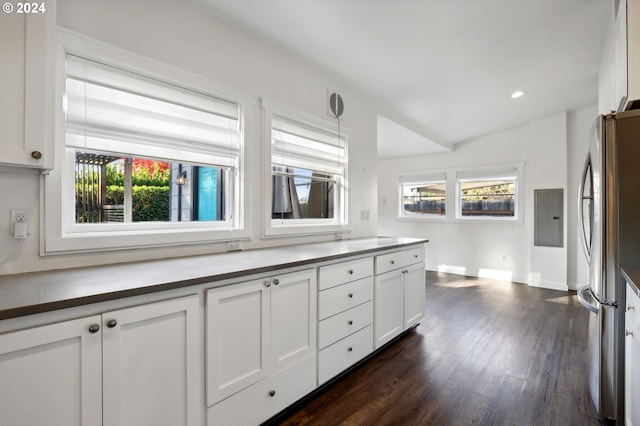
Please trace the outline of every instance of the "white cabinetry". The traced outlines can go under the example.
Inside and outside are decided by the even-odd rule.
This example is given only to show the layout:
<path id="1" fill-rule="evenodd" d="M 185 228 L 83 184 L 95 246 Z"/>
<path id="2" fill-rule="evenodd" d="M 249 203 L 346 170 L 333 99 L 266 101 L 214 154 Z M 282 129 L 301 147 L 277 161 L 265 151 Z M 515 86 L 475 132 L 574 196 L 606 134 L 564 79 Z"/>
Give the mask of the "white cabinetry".
<path id="1" fill-rule="evenodd" d="M 634 292 L 629 283 L 627 283 L 627 305 L 625 317 L 625 420 L 625 424 L 629 426 L 640 425 L 640 317 L 640 297 Z"/>
<path id="2" fill-rule="evenodd" d="M 404 331 L 414 326 L 424 318 L 425 300 L 424 246 L 377 256 L 375 260 L 374 315 L 374 345 L 376 350 L 390 341 Z"/>
<path id="3" fill-rule="evenodd" d="M 0 335 L 0 382 L 13 384 L 0 387 L 0 424 L 16 426 L 23 425 L 106 425 L 142 424 L 165 425 L 192 425 L 201 423 L 200 365 L 198 351 L 198 296 L 182 298 L 148 304 L 102 314 Z"/>
<path id="4" fill-rule="evenodd" d="M 316 269 L 308 269 L 303 271 L 290 273 L 214 289 L 207 290 L 207 386 L 208 424 L 256 424 L 266 420 L 315 388 L 317 299 L 316 292 Z"/>
<path id="5" fill-rule="evenodd" d="M 632 108 L 638 108 L 634 104 L 640 101 L 640 55 L 639 49 L 640 45 L 640 0 L 622 0 L 611 3 L 612 13 L 602 54 L 599 72 L 599 113 L 605 114 L 615 111 L 622 111 Z"/>
<path id="6" fill-rule="evenodd" d="M 102 344 L 99 329 L 92 333 L 87 329 L 93 324 L 100 324 L 101 320 L 99 315 L 0 335 L 0 388 L 0 424 L 7 425 L 97 426 L 102 424 L 102 400 L 101 395 L 102 379 L 101 350 Z"/>
<path id="7" fill-rule="evenodd" d="M 56 15 L 56 0 L 47 0 L 44 4 L 46 10 L 35 13 L 17 13 L 18 2 L 9 2 L 14 8 L 12 13 L 0 13 L 0 55 L 4 64 L 0 68 L 0 144 L 0 164 L 25 166 L 34 168 L 49 169 L 53 164 L 53 88 Z"/>
<path id="8" fill-rule="evenodd" d="M 373 294 L 373 262 L 371 257 L 324 266 L 319 267 L 318 322 L 318 384 L 324 383 L 371 353 L 373 349 L 373 308 L 372 304 Z"/>

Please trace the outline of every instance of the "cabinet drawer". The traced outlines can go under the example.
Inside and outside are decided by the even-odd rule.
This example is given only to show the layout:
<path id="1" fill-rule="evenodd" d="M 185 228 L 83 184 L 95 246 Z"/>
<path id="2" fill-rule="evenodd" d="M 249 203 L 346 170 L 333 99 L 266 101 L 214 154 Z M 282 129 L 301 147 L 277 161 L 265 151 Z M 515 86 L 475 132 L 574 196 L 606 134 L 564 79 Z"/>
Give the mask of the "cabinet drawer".
<path id="1" fill-rule="evenodd" d="M 365 328 L 345 338 L 318 352 L 318 384 L 320 385 L 343 371 L 371 353 L 373 349 L 373 327 L 370 325 Z"/>
<path id="2" fill-rule="evenodd" d="M 315 354 L 293 365 L 282 370 L 227 398 L 209 408 L 207 415 L 207 426 L 222 425 L 253 425 L 260 424 L 315 389 L 316 381 L 315 375 L 316 367 L 316 358 Z"/>
<path id="3" fill-rule="evenodd" d="M 402 252 L 403 256 L 403 262 L 405 266 L 406 266 L 424 261 L 425 257 L 425 251 L 424 246 L 420 245 L 422 246 L 417 246 L 413 248 Z"/>
<path id="4" fill-rule="evenodd" d="M 339 313 L 373 299 L 373 277 L 368 277 L 363 279 L 338 286 L 319 292 L 318 297 L 318 315 L 319 321 Z"/>
<path id="5" fill-rule="evenodd" d="M 319 267 L 319 290 L 327 289 L 345 283 L 354 281 L 373 275 L 373 265 L 372 258 L 369 257 L 325 266 Z"/>
<path id="6" fill-rule="evenodd" d="M 373 320 L 373 302 L 370 301 L 363 304 L 323 320 L 319 322 L 318 329 L 318 348 L 322 349 L 331 344 L 371 324 Z"/>
<path id="7" fill-rule="evenodd" d="M 377 275 L 393 270 L 398 269 L 403 267 L 405 258 L 404 254 L 401 250 L 397 252 L 389 253 L 384 255 L 380 255 L 375 257 L 375 274 Z"/>

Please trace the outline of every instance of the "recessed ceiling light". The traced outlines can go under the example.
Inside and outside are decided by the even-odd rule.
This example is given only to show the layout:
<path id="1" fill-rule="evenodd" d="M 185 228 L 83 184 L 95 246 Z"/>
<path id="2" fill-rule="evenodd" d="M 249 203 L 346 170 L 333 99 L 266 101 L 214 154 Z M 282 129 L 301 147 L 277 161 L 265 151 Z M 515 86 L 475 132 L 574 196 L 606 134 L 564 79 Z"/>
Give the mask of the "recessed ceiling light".
<path id="1" fill-rule="evenodd" d="M 524 92 L 519 90 L 512 93 L 511 96 L 512 99 L 516 99 L 522 97 L 524 94 Z"/>

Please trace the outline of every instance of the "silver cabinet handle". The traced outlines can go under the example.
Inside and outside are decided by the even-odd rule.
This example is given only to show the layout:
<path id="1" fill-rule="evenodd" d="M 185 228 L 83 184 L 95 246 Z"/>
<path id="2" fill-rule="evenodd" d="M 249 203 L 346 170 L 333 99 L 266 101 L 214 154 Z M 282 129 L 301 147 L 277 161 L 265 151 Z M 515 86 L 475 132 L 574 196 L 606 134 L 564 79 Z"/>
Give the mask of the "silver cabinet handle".
<path id="1" fill-rule="evenodd" d="M 108 328 L 113 328 L 117 325 L 117 321 L 114 319 L 108 320 L 106 324 Z"/>
<path id="2" fill-rule="evenodd" d="M 272 391 L 268 391 L 270 392 L 268 393 L 270 397 L 274 397 L 276 393 L 276 391 L 274 390 L 270 390 Z"/>
<path id="3" fill-rule="evenodd" d="M 271 281 L 269 280 L 265 280 L 264 282 L 264 286 L 266 287 L 270 287 L 271 283 Z"/>
<path id="4" fill-rule="evenodd" d="M 348 352 L 352 352 L 353 350 L 353 348 L 352 347 L 348 347 L 347 350 Z"/>
<path id="5" fill-rule="evenodd" d="M 633 336 L 633 332 L 629 330 L 625 330 L 625 336 Z"/>
<path id="6" fill-rule="evenodd" d="M 88 327 L 88 331 L 93 334 L 97 333 L 100 329 L 100 326 L 97 324 L 93 324 Z"/>
<path id="7" fill-rule="evenodd" d="M 353 275 L 354 272 L 353 269 L 349 269 L 351 270 L 348 270 L 348 274 L 351 275 Z"/>
<path id="8" fill-rule="evenodd" d="M 628 305 L 627 307 L 627 311 L 631 311 L 635 310 L 635 306 L 633 305 Z"/>
<path id="9" fill-rule="evenodd" d="M 349 298 L 353 298 L 353 293 L 349 293 L 348 296 Z"/>
<path id="10" fill-rule="evenodd" d="M 279 285 L 279 278 L 278 280 L 277 278 L 273 280 L 273 282 L 275 285 Z"/>
<path id="11" fill-rule="evenodd" d="M 396 261 L 392 260 L 391 259 L 390 264 L 394 265 L 396 263 L 394 262 Z"/>
<path id="12" fill-rule="evenodd" d="M 353 325 L 353 320 L 349 320 L 348 323 L 348 325 Z"/>

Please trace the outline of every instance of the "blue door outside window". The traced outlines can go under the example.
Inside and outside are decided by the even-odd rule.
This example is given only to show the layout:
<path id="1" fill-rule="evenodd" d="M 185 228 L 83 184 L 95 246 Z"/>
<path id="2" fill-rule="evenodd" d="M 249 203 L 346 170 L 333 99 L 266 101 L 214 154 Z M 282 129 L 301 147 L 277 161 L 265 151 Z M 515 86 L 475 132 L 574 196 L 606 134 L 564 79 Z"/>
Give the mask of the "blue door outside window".
<path id="1" fill-rule="evenodd" d="M 218 202 L 218 171 L 216 168 L 206 167 L 198 167 L 198 207 L 197 216 L 199 221 L 213 221 L 218 219 L 218 214 L 217 210 Z"/>

